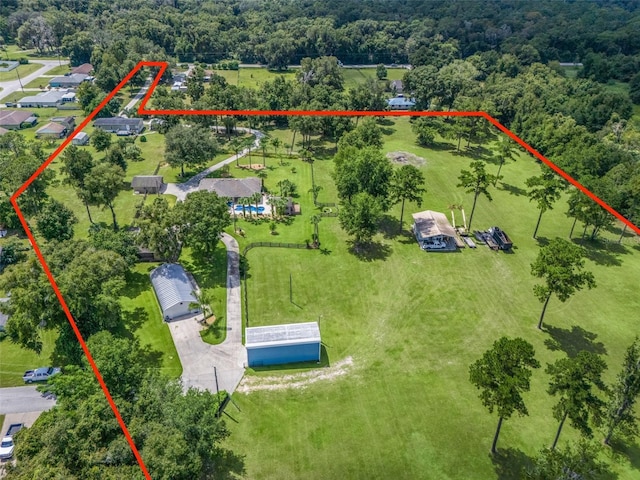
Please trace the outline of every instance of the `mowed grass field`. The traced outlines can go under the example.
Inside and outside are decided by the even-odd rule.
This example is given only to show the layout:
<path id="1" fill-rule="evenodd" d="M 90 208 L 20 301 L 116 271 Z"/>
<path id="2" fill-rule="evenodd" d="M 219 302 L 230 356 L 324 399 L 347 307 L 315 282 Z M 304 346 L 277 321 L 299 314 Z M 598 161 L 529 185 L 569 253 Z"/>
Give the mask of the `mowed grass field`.
<path id="1" fill-rule="evenodd" d="M 551 412 L 555 400 L 546 393 L 549 377 L 543 372 L 546 364 L 584 349 L 602 354 L 609 366 L 605 376 L 610 383 L 620 369 L 624 351 L 638 332 L 640 254 L 636 237 L 626 237 L 622 248 L 610 243 L 587 244 L 587 268 L 593 272 L 599 287 L 578 293 L 564 304 L 553 298 L 547 311 L 545 332 L 534 328 L 542 305 L 533 297 L 530 266 L 543 242 L 556 236 L 567 238 L 572 221 L 564 215 L 564 200 L 543 216 L 538 243 L 531 238 L 538 212 L 525 195 L 525 178 L 539 174 L 540 167 L 526 154 L 503 168 L 504 179 L 493 192 L 493 203 L 480 197 L 473 223 L 475 228 L 502 227 L 514 239 L 514 253 L 492 252 L 484 246 L 455 253 L 428 253 L 421 251 L 408 231 L 411 212 L 428 209 L 449 213 L 448 204 L 462 203 L 470 215 L 472 197 L 456 187 L 460 170 L 469 166 L 470 158 L 454 154 L 446 146 L 433 150 L 416 147 L 405 118 L 386 126 L 386 151 L 410 151 L 425 159 L 424 171 L 428 190 L 421 209 L 409 203 L 405 211 L 405 232 L 396 236 L 399 207 L 390 210 L 385 234 L 376 236 L 376 247 L 368 258 L 357 258 L 351 251 L 336 218 L 323 218 L 319 226 L 323 251 L 256 248 L 248 252 L 248 288 L 250 326 L 320 320 L 324 348 L 323 365 L 343 365 L 350 359 L 343 375 L 300 388 L 233 394 L 241 411 L 229 407 L 231 436 L 227 444 L 237 453 L 245 455 L 246 479 L 402 478 L 407 479 L 516 479 L 541 447 L 550 445 L 558 425 Z M 499 442 L 499 455 L 492 459 L 488 454 L 498 417 L 484 408 L 468 379 L 468 367 L 501 336 L 524 338 L 533 344 L 542 367 L 533 374 L 531 391 L 524 396 L 530 416 L 512 418 L 504 423 Z M 304 241 L 313 231 L 304 208 L 311 208 L 310 181 L 301 161 L 291 160 L 298 168 L 293 176 L 300 189 L 304 216 L 296 218 L 290 227 L 280 227 L 282 241 Z M 602 448 L 602 454 L 620 480 L 638 478 L 639 445 L 616 445 L 616 456 Z M 315 161 L 316 177 L 323 188 L 320 201 L 331 201 L 330 161 Z M 253 377 L 276 376 L 314 369 L 316 365 L 304 365 L 302 369 L 286 368 L 246 373 Z M 257 225 L 242 242 L 270 239 L 265 225 Z M 579 436 L 567 423 L 560 439 L 561 446 Z M 289 276 L 293 279 L 293 304 L 289 298 Z M 498 166 L 489 162 L 488 170 L 495 172 Z M 617 231 L 604 233 L 613 240 Z M 573 236 L 580 237 L 580 223 Z"/>

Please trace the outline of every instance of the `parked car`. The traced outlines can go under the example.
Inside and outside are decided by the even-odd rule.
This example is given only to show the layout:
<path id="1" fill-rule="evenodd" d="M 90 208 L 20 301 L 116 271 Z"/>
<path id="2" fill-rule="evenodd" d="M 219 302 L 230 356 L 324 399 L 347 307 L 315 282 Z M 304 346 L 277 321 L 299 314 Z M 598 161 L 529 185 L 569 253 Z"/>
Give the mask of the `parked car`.
<path id="1" fill-rule="evenodd" d="M 51 377 L 56 374 L 60 373 L 60 368 L 54 367 L 43 367 L 33 370 L 27 370 L 23 376 L 23 381 L 26 383 L 30 383 L 43 381 L 47 381 Z"/>
<path id="2" fill-rule="evenodd" d="M 19 431 L 23 426 L 23 424 L 11 424 L 6 434 L 2 439 L 0 443 L 0 459 L 8 459 L 12 458 L 15 446 L 13 439 L 13 435 Z"/>

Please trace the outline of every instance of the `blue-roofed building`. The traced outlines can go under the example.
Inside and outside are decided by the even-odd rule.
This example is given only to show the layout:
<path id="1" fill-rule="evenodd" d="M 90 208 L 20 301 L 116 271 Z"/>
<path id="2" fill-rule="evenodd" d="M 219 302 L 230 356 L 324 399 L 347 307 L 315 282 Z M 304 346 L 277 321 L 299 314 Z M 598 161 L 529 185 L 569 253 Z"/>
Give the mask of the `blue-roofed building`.
<path id="1" fill-rule="evenodd" d="M 183 267 L 177 264 L 163 264 L 152 271 L 150 274 L 151 281 L 162 312 L 163 317 L 166 321 L 192 314 L 197 313 L 198 309 L 193 309 L 193 303 L 197 301 L 193 293 L 196 288 L 191 282 L 186 272 Z"/>
<path id="2" fill-rule="evenodd" d="M 308 322 L 306 323 L 288 324 L 245 328 L 245 344 L 247 351 L 249 366 L 262 366 L 312 361 L 319 361 L 321 353 L 321 338 L 318 322 Z"/>
<path id="3" fill-rule="evenodd" d="M 415 99 L 405 97 L 401 94 L 387 101 L 388 105 L 391 110 L 409 110 L 416 105 Z"/>

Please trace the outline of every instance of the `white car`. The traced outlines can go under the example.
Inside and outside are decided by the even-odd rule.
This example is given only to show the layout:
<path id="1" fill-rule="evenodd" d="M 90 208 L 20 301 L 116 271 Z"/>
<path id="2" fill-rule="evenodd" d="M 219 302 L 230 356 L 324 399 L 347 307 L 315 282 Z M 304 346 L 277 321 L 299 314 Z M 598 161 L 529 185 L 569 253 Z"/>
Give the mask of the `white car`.
<path id="1" fill-rule="evenodd" d="M 0 459 L 8 459 L 12 458 L 15 446 L 12 437 L 3 437 L 0 446 Z"/>

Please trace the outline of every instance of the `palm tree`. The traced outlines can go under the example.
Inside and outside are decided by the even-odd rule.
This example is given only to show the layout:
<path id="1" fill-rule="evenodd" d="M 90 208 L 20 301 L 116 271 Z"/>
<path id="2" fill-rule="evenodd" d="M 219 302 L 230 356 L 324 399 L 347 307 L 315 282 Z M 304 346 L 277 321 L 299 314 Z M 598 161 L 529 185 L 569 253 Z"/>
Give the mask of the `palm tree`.
<path id="1" fill-rule="evenodd" d="M 262 150 L 263 156 L 263 167 L 267 168 L 266 167 L 266 158 L 267 148 L 269 144 L 269 141 L 270 137 L 266 134 L 260 138 L 260 146 Z"/>
<path id="2" fill-rule="evenodd" d="M 251 202 L 252 200 L 255 204 L 256 208 L 256 219 L 258 216 L 258 207 L 259 203 L 262 198 L 262 197 L 261 193 L 257 192 L 251 196 Z"/>
<path id="3" fill-rule="evenodd" d="M 249 203 L 250 201 L 251 200 L 245 197 L 243 197 L 238 200 L 241 202 L 243 214 L 243 216 L 246 220 L 246 207 Z"/>
<path id="4" fill-rule="evenodd" d="M 235 152 L 236 158 L 236 165 L 239 169 L 239 152 L 242 147 L 242 143 L 239 138 L 234 138 L 229 144 L 230 148 Z"/>
<path id="5" fill-rule="evenodd" d="M 228 139 L 231 140 L 231 135 L 233 132 L 236 125 L 236 118 L 232 116 L 227 116 L 223 117 L 223 122 Z"/>
<path id="6" fill-rule="evenodd" d="M 272 145 L 273 146 L 275 155 L 279 158 L 279 162 L 281 165 L 281 159 L 278 154 L 278 150 L 282 144 L 281 140 L 276 137 L 274 137 L 270 139 L 271 146 Z"/>
<path id="7" fill-rule="evenodd" d="M 314 185 L 309 191 L 309 193 L 312 193 L 314 205 L 317 205 L 317 198 L 319 191 L 323 190 L 322 189 L 322 186 L 318 185 Z"/>
<path id="8" fill-rule="evenodd" d="M 264 191 L 264 179 L 267 178 L 267 174 L 266 170 L 262 169 L 257 172 L 257 176 L 261 179 L 261 191 Z"/>
<path id="9" fill-rule="evenodd" d="M 190 304 L 189 309 L 194 307 L 200 310 L 203 314 L 203 319 L 206 320 L 210 316 L 214 314 L 209 304 L 210 300 L 206 294 L 201 290 L 198 292 L 194 290 L 190 293 L 195 297 L 195 301 Z"/>

